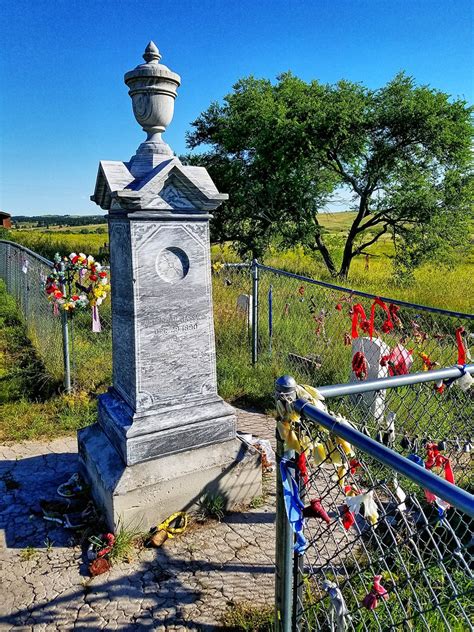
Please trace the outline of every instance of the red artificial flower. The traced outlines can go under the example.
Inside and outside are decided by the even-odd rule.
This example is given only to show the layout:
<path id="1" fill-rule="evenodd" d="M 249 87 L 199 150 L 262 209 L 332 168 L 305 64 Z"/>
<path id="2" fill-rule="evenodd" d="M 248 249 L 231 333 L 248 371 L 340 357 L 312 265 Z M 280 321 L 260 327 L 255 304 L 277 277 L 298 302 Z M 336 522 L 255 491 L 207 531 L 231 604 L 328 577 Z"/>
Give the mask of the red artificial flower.
<path id="1" fill-rule="evenodd" d="M 77 255 L 71 259 L 71 263 L 74 264 L 76 264 L 78 262 L 79 258 L 79 256 Z"/>
<path id="2" fill-rule="evenodd" d="M 72 295 L 71 298 L 74 302 L 75 301 L 79 300 L 79 296 L 77 295 Z"/>
<path id="3" fill-rule="evenodd" d="M 89 567 L 89 571 L 92 576 L 100 575 L 110 570 L 111 565 L 109 561 L 103 557 L 99 557 L 92 561 Z"/>
<path id="4" fill-rule="evenodd" d="M 352 475 L 355 474 L 357 469 L 361 467 L 361 463 L 357 460 L 358 459 L 352 458 L 349 463 L 350 468 L 350 472 Z"/>
<path id="5" fill-rule="evenodd" d="M 54 292 L 54 296 L 56 299 L 60 299 L 63 298 L 63 293 L 59 290 L 55 290 Z"/>
<path id="6" fill-rule="evenodd" d="M 90 280 L 94 282 L 98 280 L 98 279 L 97 275 L 93 274 L 92 273 L 89 277 Z"/>
<path id="7" fill-rule="evenodd" d="M 99 277 L 102 278 L 106 278 L 107 276 L 107 272 L 103 271 L 99 272 Z"/>
<path id="8" fill-rule="evenodd" d="M 336 304 L 336 310 L 340 311 L 342 310 L 342 306 L 341 303 L 337 303 L 339 304 Z"/>

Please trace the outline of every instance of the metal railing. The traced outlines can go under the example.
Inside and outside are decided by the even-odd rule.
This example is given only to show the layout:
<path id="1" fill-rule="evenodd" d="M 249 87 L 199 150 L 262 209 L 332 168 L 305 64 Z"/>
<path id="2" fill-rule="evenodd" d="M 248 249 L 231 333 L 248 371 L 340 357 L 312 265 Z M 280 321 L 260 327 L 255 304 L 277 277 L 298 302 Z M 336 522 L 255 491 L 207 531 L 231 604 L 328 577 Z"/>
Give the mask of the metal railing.
<path id="1" fill-rule="evenodd" d="M 276 628 L 285 632 L 308 630 L 473 630 L 474 575 L 473 570 L 474 489 L 472 451 L 474 408 L 472 393 L 467 390 L 468 374 L 474 374 L 474 364 L 418 374 L 391 377 L 386 379 L 322 387 L 318 389 L 331 413 L 319 402 L 312 403 L 293 379 L 285 376 L 277 381 L 277 396 L 292 416 L 295 435 L 285 445 L 277 432 L 277 449 L 280 466 L 277 477 L 276 622 Z M 383 414 L 374 415 L 373 403 L 366 395 L 385 393 Z M 290 525 L 286 507 L 291 479 L 295 486 Z"/>

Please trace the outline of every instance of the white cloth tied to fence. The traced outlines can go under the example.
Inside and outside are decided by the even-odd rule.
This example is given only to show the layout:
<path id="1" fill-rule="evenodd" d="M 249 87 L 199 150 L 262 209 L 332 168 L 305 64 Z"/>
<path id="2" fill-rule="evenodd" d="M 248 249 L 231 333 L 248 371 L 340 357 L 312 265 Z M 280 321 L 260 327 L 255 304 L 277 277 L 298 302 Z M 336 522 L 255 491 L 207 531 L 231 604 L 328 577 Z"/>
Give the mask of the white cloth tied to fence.
<path id="1" fill-rule="evenodd" d="M 346 498 L 345 502 L 351 512 L 355 514 L 358 514 L 362 505 L 364 505 L 364 517 L 373 525 L 377 522 L 379 517 L 378 510 L 374 497 L 374 493 L 371 489 L 370 491 L 353 497 Z"/>
<path id="2" fill-rule="evenodd" d="M 334 616 L 335 614 L 336 628 L 337 632 L 344 632 L 346 629 L 346 617 L 348 616 L 349 612 L 342 594 L 336 583 L 326 580 L 322 584 L 323 589 L 328 592 L 332 608 L 331 615 L 331 629 L 334 630 Z"/>

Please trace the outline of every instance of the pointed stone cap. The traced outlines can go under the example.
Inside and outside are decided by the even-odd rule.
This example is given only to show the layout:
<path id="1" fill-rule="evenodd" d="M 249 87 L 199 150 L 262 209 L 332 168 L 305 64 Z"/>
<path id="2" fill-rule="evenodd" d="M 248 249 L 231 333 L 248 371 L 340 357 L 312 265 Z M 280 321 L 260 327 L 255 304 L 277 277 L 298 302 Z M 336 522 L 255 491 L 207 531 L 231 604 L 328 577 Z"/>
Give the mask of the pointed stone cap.
<path id="1" fill-rule="evenodd" d="M 153 41 L 150 41 L 147 46 L 143 55 L 144 60 L 148 63 L 155 62 L 159 62 L 161 58 L 161 55 L 157 47 Z"/>
<path id="2" fill-rule="evenodd" d="M 175 94 L 177 89 L 181 83 L 181 79 L 179 75 L 170 70 L 166 65 L 159 63 L 162 57 L 158 48 L 153 41 L 150 41 L 146 47 L 143 56 L 146 63 L 140 64 L 134 69 L 126 73 L 124 77 L 124 80 L 131 90 L 136 81 L 146 77 L 159 77 L 170 82 L 173 85 Z"/>

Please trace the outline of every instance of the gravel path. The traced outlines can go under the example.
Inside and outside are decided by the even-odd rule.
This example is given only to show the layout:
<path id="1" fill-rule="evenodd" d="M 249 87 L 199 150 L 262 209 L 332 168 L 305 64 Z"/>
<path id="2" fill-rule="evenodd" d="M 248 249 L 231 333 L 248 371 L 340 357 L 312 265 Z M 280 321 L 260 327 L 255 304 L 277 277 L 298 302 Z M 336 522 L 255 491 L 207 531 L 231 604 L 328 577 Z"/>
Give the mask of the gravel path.
<path id="1" fill-rule="evenodd" d="M 245 601 L 260 604 L 273 604 L 275 474 L 265 479 L 266 501 L 257 508 L 230 514 L 222 521 L 193 526 L 182 536 L 169 541 L 160 549 L 144 549 L 132 563 L 114 566 L 109 573 L 90 579 L 80 546 L 75 542 L 71 532 L 31 514 L 31 507 L 41 498 L 56 498 L 55 488 L 77 469 L 76 438 L 72 437 L 46 442 L 33 442 L 0 446 L 0 630 L 31 630 L 35 632 L 62 630 L 197 630 L 202 631 L 223 630 L 222 615 L 229 604 Z M 238 410 L 239 430 L 273 441 L 274 421 L 264 415 Z"/>

